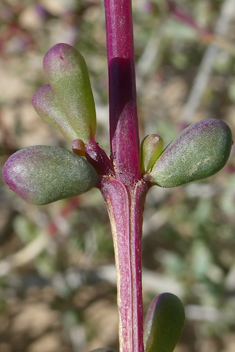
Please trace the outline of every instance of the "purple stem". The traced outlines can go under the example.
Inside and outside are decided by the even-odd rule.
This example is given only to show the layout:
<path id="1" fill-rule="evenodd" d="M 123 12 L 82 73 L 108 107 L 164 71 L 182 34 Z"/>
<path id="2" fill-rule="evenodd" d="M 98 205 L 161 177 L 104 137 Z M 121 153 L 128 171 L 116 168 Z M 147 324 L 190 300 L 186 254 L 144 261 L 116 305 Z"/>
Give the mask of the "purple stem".
<path id="1" fill-rule="evenodd" d="M 145 197 L 148 187 L 145 183 L 141 181 L 134 185 L 133 188 L 128 190 L 120 181 L 105 176 L 102 181 L 101 190 L 108 210 L 111 226 L 114 244 L 115 256 L 117 275 L 117 285 L 119 317 L 119 352 L 144 352 L 143 341 L 143 317 L 142 294 L 141 246 L 142 232 L 142 220 Z"/>
<path id="2" fill-rule="evenodd" d="M 116 172 L 116 178 L 126 184 L 131 184 L 135 180 L 140 180 L 139 155 L 139 139 L 137 114 L 136 93 L 133 38 L 132 11 L 130 0 L 104 0 L 105 5 L 108 61 L 109 77 L 109 91 L 110 113 L 110 132 L 111 154 Z"/>
<path id="3" fill-rule="evenodd" d="M 142 221 L 145 196 L 149 187 L 141 178 L 139 159 L 139 139 L 136 96 L 132 17 L 131 0 L 104 0 L 105 5 L 109 80 L 110 126 L 111 158 L 113 160 L 114 172 L 108 175 L 104 175 L 99 186 L 105 200 L 110 219 L 114 244 L 117 273 L 117 286 L 119 317 L 119 352 L 144 352 L 143 341 L 142 275 L 141 258 Z"/>

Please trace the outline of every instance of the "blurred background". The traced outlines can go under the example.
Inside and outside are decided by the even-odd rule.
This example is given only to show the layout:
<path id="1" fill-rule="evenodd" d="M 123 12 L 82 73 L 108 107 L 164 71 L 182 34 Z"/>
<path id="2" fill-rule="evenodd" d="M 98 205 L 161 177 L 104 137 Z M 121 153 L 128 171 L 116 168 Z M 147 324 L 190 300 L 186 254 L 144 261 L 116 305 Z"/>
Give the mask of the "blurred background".
<path id="1" fill-rule="evenodd" d="M 95 348 L 107 346 L 118 349 L 118 324 L 113 247 L 107 213 L 101 196 L 96 189 L 82 196 L 39 207 L 29 205 L 8 189 L 1 177 L 0 182 L 0 352 L 86 352 Z M 227 166 L 218 174 L 208 179 L 172 189 L 152 188 L 148 194 L 144 217 L 143 252 L 143 296 L 145 313 L 153 297 L 162 292 L 169 291 L 179 296 L 185 305 L 187 319 L 183 335 L 174 352 L 235 352 L 235 158 L 232 152 Z M 235 0 L 179 0 L 175 1 L 157 0 L 134 0 L 133 7 L 139 122 L 141 139 L 150 132 L 162 135 L 166 146 L 185 126 L 205 118 L 217 118 L 227 122 L 235 134 Z M 71 148 L 62 135 L 38 117 L 31 106 L 31 98 L 37 88 L 47 83 L 42 68 L 43 57 L 49 48 L 61 41 L 75 46 L 85 58 L 89 69 L 97 109 L 98 125 L 97 140 L 109 155 L 108 120 L 108 94 L 105 28 L 103 1 L 97 0 L 0 0 L 0 167 L 12 153 L 22 148 L 37 144 L 53 145 Z"/>

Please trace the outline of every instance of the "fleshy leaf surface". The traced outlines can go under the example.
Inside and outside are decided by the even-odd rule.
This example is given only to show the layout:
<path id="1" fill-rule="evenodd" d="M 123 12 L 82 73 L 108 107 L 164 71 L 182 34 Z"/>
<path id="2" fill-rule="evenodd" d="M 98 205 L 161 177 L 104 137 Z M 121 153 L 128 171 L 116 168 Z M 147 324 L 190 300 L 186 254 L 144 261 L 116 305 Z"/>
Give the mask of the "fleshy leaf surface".
<path id="1" fill-rule="evenodd" d="M 78 135 L 75 132 L 73 128 L 68 121 L 67 117 L 62 109 L 58 100 L 50 85 L 48 84 L 39 88 L 35 93 L 32 100 L 33 107 L 40 117 L 57 129 L 71 142 L 75 139 L 78 139 Z"/>
<path id="2" fill-rule="evenodd" d="M 181 335 L 184 325 L 185 319 L 185 315 L 184 308 L 179 298 L 173 294 L 166 292 L 156 297 L 152 302 L 150 306 L 145 320 L 144 329 L 144 344 L 145 352 L 172 352 L 174 349 Z"/>
<path id="3" fill-rule="evenodd" d="M 96 128 L 96 116 L 94 100 L 87 68 L 84 58 L 75 48 L 67 44 L 60 43 L 52 47 L 45 55 L 43 65 L 45 73 L 53 90 L 57 97 L 64 112 L 67 117 L 69 123 L 73 128 L 78 138 L 79 138 L 86 142 L 92 137 L 94 137 Z"/>
<path id="4" fill-rule="evenodd" d="M 158 159 L 149 175 L 151 183 L 164 187 L 174 187 L 211 176 L 224 167 L 229 157 L 232 145 L 232 134 L 230 129 L 227 124 L 220 120 L 216 119 L 206 119 L 193 124 L 181 132 L 178 137 L 169 144 Z"/>
<path id="5" fill-rule="evenodd" d="M 5 164 L 3 170 L 3 176 L 5 181 L 12 190 L 30 203 L 41 205 L 50 203 L 62 199 L 78 195 L 86 192 L 95 186 L 98 179 L 95 169 L 83 158 L 71 152 L 59 147 L 53 147 L 49 146 L 37 145 L 20 150 L 12 155 Z"/>
<path id="6" fill-rule="evenodd" d="M 159 157 L 163 149 L 163 144 L 164 146 L 163 140 L 159 135 L 155 134 L 151 134 L 146 136 L 143 140 L 141 144 L 140 152 L 141 166 L 141 170 L 144 174 L 145 173 L 149 172 L 151 168 L 152 168 L 156 161 Z"/>

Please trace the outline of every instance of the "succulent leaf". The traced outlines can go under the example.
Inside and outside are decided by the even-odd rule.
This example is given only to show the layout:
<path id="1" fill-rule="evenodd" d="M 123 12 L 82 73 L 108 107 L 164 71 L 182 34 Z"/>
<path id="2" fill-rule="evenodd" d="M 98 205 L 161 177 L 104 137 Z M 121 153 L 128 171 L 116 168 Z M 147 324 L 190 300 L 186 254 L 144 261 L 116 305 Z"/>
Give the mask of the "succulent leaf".
<path id="1" fill-rule="evenodd" d="M 68 120 L 59 103 L 58 99 L 49 84 L 48 84 L 39 88 L 35 93 L 32 100 L 33 107 L 40 117 L 57 129 L 71 142 L 75 139 L 78 139 L 78 135 L 75 132 L 73 128 L 68 121 Z"/>
<path id="2" fill-rule="evenodd" d="M 144 329 L 144 342 L 145 352 L 172 352 L 174 349 L 181 335 L 183 329 L 185 318 L 185 314 L 183 305 L 178 297 L 171 293 L 163 293 L 156 297 L 152 302 L 150 306 L 145 320 Z"/>
<path id="3" fill-rule="evenodd" d="M 163 149 L 163 141 L 161 137 L 159 135 L 155 134 L 150 134 L 152 135 L 147 135 L 143 140 L 141 144 L 140 153 L 141 165 L 141 169 L 142 173 L 146 173 L 150 171 L 156 161 L 159 157 Z"/>
<path id="4" fill-rule="evenodd" d="M 190 126 L 181 132 L 177 138 L 171 142 L 158 159 L 149 175 L 151 182 L 162 187 L 174 187 L 211 176 L 224 167 L 229 157 L 232 145 L 232 134 L 230 129 L 227 124 L 217 119 L 205 119 L 207 120 L 202 120 Z"/>
<path id="5" fill-rule="evenodd" d="M 59 147 L 55 147 L 38 145 L 30 147 L 20 150 L 12 155 L 5 164 L 3 170 L 3 176 L 5 181 L 12 190 L 30 203 L 41 205 L 50 203 L 62 199 L 78 195 L 86 192 L 95 186 L 98 178 L 96 171 L 85 159 L 71 152 Z"/>
<path id="6" fill-rule="evenodd" d="M 57 97 L 64 112 L 67 117 L 69 123 L 73 128 L 78 138 L 79 138 L 86 142 L 92 137 L 94 137 L 96 128 L 96 117 L 95 106 L 87 67 L 83 56 L 75 49 L 71 45 L 61 43 L 52 47 L 45 56 L 43 64 L 46 75 L 53 90 Z"/>

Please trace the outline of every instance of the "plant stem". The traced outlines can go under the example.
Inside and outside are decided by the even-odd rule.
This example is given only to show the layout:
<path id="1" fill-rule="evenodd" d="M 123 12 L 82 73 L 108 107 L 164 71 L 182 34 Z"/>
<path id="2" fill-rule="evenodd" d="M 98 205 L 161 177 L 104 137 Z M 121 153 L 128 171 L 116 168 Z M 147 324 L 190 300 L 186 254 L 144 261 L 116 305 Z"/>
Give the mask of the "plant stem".
<path id="1" fill-rule="evenodd" d="M 139 159 L 139 137 L 137 111 L 133 37 L 132 13 L 131 0 L 104 0 L 105 5 L 109 84 L 110 122 L 110 133 L 111 155 L 114 168 L 112 174 L 104 175 L 99 186 L 103 195 L 109 214 L 114 244 L 117 275 L 117 287 L 119 318 L 119 352 L 143 352 L 143 323 L 141 254 L 142 220 L 145 197 L 149 186 L 141 178 Z"/>
<path id="2" fill-rule="evenodd" d="M 136 97 L 136 89 L 134 59 L 133 34 L 132 15 L 131 0 L 104 0 L 105 4 L 106 22 L 107 49 L 108 59 L 109 81 L 110 129 L 111 158 L 112 157 L 116 173 L 116 178 L 126 184 L 132 184 L 134 180 L 140 180 L 139 157 L 139 140 Z"/>
<path id="3" fill-rule="evenodd" d="M 110 219 L 114 244 L 115 256 L 117 275 L 117 286 L 119 317 L 119 352 L 143 352 L 143 318 L 142 295 L 142 289 L 141 250 L 142 228 L 142 218 L 145 198 L 148 188 L 144 182 L 140 181 L 134 185 L 132 189 L 128 189 L 119 181 L 108 177 L 104 177 L 102 183 L 101 190 L 106 203 Z"/>

